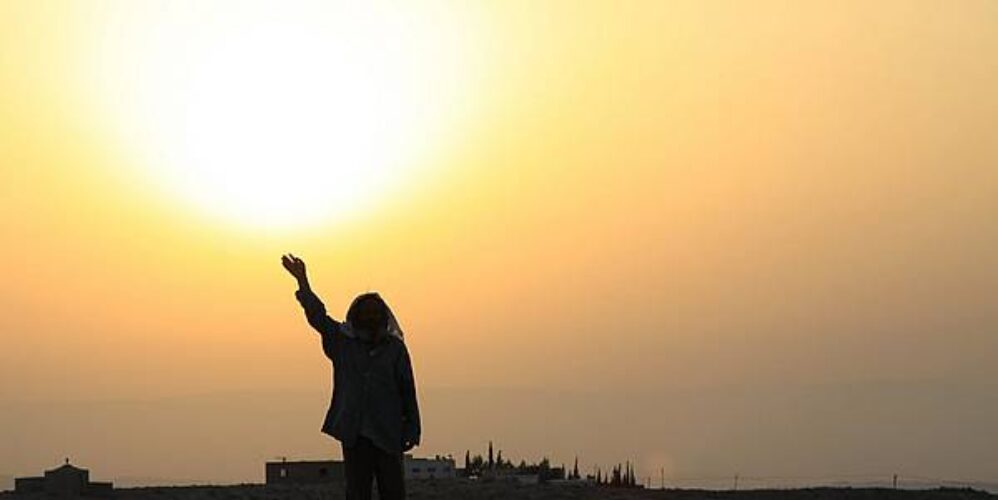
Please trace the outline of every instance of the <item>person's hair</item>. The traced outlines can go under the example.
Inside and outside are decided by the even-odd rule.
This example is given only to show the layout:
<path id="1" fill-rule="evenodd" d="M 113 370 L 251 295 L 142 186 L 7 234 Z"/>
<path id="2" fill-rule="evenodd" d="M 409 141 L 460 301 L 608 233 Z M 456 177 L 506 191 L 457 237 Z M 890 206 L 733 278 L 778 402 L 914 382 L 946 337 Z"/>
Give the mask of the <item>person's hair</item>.
<path id="1" fill-rule="evenodd" d="M 346 319 L 349 323 L 362 328 L 376 328 L 383 329 L 387 328 L 389 316 L 387 305 L 377 292 L 369 292 L 358 296 L 351 305 L 347 312 Z M 358 324 L 360 309 L 369 304 L 373 304 L 378 312 L 378 324 L 373 325 L 367 324 Z"/>

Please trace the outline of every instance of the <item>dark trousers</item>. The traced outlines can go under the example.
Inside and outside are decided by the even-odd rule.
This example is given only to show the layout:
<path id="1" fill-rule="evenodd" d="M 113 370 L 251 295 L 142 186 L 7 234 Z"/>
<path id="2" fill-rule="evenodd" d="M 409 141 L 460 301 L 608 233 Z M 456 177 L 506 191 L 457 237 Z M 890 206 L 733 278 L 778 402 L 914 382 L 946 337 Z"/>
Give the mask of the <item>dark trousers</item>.
<path id="1" fill-rule="evenodd" d="M 402 453 L 389 453 L 379 448 L 364 436 L 359 436 L 353 446 L 342 446 L 343 450 L 346 485 L 346 500 L 370 500 L 372 496 L 372 480 L 376 479 L 380 500 L 403 500 L 405 496 L 405 489 Z"/>

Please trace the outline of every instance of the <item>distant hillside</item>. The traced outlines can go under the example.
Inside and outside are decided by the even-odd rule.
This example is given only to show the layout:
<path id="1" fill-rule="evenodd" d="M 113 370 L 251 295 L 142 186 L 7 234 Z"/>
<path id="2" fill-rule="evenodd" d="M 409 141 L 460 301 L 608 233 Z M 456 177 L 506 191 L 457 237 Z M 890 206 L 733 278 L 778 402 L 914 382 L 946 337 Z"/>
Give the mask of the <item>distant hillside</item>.
<path id="1" fill-rule="evenodd" d="M 133 476 L 121 476 L 111 479 L 116 488 L 133 488 L 156 487 L 185 487 L 211 484 L 210 481 L 190 479 L 177 479 L 157 477 Z"/>
<path id="2" fill-rule="evenodd" d="M 543 485 L 523 485 L 505 482 L 478 482 L 456 480 L 452 481 L 417 481 L 408 483 L 410 497 L 424 500 L 451 499 L 484 500 L 488 499 L 563 500 L 575 499 L 588 500 L 610 499 L 617 500 L 867 500 L 993 500 L 997 496 L 971 489 L 894 490 L 883 488 L 807 488 L 803 489 L 723 491 L 709 490 L 684 490 L 676 489 L 658 490 L 603 488 L 589 486 Z M 235 485 L 237 486 L 164 487 L 121 489 L 117 491 L 116 498 L 122 500 L 181 499 L 202 500 L 217 498 L 259 500 L 337 500 L 343 498 L 342 488 L 334 486 L 269 487 L 262 485 Z M 34 498 L 8 494 L 0 494 L 3 499 Z"/>

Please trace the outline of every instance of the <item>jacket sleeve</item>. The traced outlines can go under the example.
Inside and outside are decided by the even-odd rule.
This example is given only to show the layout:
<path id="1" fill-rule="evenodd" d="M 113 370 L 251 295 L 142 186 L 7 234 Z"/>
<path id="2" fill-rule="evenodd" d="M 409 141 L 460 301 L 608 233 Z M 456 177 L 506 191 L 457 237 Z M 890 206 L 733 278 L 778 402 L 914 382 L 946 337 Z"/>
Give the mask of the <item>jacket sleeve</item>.
<path id="1" fill-rule="evenodd" d="M 310 290 L 299 290 L 294 293 L 297 299 L 303 308 L 308 324 L 321 334 L 323 348 L 327 356 L 331 358 L 341 336 L 340 323 L 329 316 L 326 312 L 325 306 L 315 293 Z"/>
<path id="2" fill-rule="evenodd" d="M 416 390 L 411 361 L 407 348 L 403 345 L 396 371 L 402 404 L 403 442 L 408 441 L 414 445 L 419 444 L 421 435 L 421 427 Z"/>

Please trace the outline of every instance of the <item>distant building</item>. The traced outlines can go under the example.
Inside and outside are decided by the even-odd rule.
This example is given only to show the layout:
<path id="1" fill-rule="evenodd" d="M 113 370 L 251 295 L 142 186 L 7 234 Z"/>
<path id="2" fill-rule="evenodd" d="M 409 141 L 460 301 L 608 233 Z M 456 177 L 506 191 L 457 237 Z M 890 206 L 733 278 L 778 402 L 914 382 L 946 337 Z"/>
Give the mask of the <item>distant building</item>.
<path id="1" fill-rule="evenodd" d="M 406 479 L 449 479 L 457 477 L 457 471 L 454 459 L 450 457 L 443 457 L 438 455 L 432 458 L 416 458 L 409 454 L 404 454 L 404 475 Z"/>
<path id="2" fill-rule="evenodd" d="M 514 480 L 520 484 L 540 484 L 540 476 L 536 474 L 514 474 L 507 477 Z"/>
<path id="3" fill-rule="evenodd" d="M 266 462 L 265 467 L 265 480 L 267 485 L 280 484 L 314 484 L 343 482 L 345 478 L 343 461 L 298 461 L 290 462 L 283 460 L 279 462 Z"/>
<path id="4" fill-rule="evenodd" d="M 520 484 L 538 484 L 543 482 L 566 481 L 563 467 L 547 468 L 540 468 L 536 466 L 529 466 L 524 468 L 516 467 L 507 467 L 499 469 L 487 469 L 482 471 L 480 478 L 486 480 L 514 481 Z"/>
<path id="5" fill-rule="evenodd" d="M 548 481 L 548 484 L 564 486 L 591 486 L 595 485 L 594 479 L 586 477 L 588 478 L 570 479 L 553 479 Z"/>
<path id="6" fill-rule="evenodd" d="M 344 463 L 338 460 L 314 461 L 291 461 L 284 460 L 277 462 L 265 462 L 265 482 L 269 485 L 292 484 L 314 484 L 343 482 L 345 478 Z M 432 458 L 416 458 L 409 454 L 405 454 L 403 463 L 405 479 L 441 479 L 454 478 L 458 475 L 453 458 L 449 457 L 436 456 Z"/>
<path id="7" fill-rule="evenodd" d="M 72 497 L 77 496 L 106 496 L 113 493 L 113 484 L 109 482 L 92 482 L 88 479 L 90 471 L 70 465 L 68 458 L 65 464 L 55 469 L 45 471 L 43 477 L 33 477 L 15 478 L 15 492 L 20 494 L 41 493 L 51 496 Z"/>

